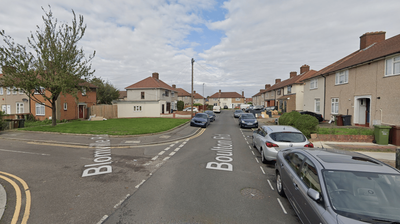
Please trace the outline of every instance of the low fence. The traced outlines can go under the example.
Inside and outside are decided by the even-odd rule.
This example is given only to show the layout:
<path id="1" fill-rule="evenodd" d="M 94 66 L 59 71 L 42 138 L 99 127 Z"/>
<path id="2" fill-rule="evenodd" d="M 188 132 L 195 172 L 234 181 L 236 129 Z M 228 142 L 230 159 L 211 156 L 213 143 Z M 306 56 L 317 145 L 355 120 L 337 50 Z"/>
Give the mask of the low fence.
<path id="1" fill-rule="evenodd" d="M 118 109 L 117 105 L 108 105 L 103 104 L 99 105 L 94 105 L 89 108 L 89 112 L 90 116 L 96 115 L 107 119 L 116 118 L 118 118 Z"/>

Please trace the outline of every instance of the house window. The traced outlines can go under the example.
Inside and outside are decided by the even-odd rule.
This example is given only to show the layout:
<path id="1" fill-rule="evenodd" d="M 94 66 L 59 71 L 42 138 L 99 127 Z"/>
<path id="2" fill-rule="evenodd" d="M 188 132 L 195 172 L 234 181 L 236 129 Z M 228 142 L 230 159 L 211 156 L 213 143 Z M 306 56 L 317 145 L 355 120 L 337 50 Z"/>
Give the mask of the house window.
<path id="1" fill-rule="evenodd" d="M 290 85 L 288 86 L 287 87 L 287 93 L 290 94 L 292 89 L 292 86 Z"/>
<path id="2" fill-rule="evenodd" d="M 67 103 L 66 104 L 65 102 L 63 106 L 65 112 L 67 109 Z"/>
<path id="3" fill-rule="evenodd" d="M 280 89 L 278 90 L 277 91 L 277 95 L 281 95 L 281 89 Z"/>
<path id="4" fill-rule="evenodd" d="M 314 100 L 315 108 L 315 110 L 313 110 L 317 113 L 320 113 L 320 99 L 318 98 Z"/>
<path id="5" fill-rule="evenodd" d="M 17 114 L 24 113 L 24 105 L 25 104 L 18 102 L 16 104 L 16 112 Z"/>
<path id="6" fill-rule="evenodd" d="M 341 84 L 345 84 L 348 83 L 348 70 L 344 70 L 346 71 L 337 72 L 336 74 L 335 81 L 336 79 L 335 84 L 337 85 Z"/>
<path id="7" fill-rule="evenodd" d="M 386 67 L 385 76 L 398 75 L 400 74 L 400 56 L 396 56 L 398 57 L 391 58 L 386 60 Z"/>
<path id="8" fill-rule="evenodd" d="M 145 92 L 141 92 L 141 99 L 145 99 Z"/>
<path id="9" fill-rule="evenodd" d="M 0 95 L 3 95 L 3 87 L 0 87 Z"/>
<path id="10" fill-rule="evenodd" d="M 22 88 L 19 88 L 19 94 L 24 94 L 24 92 Z"/>
<path id="11" fill-rule="evenodd" d="M 86 96 L 86 89 L 82 89 L 82 96 Z"/>
<path id="12" fill-rule="evenodd" d="M 13 93 L 14 95 L 17 94 L 17 89 L 14 85 L 13 89 Z"/>
<path id="13" fill-rule="evenodd" d="M 44 87 L 40 87 L 35 89 L 35 93 L 33 94 L 44 94 L 45 92 L 45 91 Z"/>
<path id="14" fill-rule="evenodd" d="M 171 92 L 171 97 L 174 97 L 174 92 Z"/>
<path id="15" fill-rule="evenodd" d="M 11 93 L 10 87 L 6 87 L 6 91 L 7 95 L 10 95 Z"/>
<path id="16" fill-rule="evenodd" d="M 35 108 L 36 106 L 36 115 L 45 115 L 45 108 L 44 104 L 42 104 L 36 103 Z"/>
<path id="17" fill-rule="evenodd" d="M 169 95 L 169 91 L 166 90 L 165 92 L 165 96 L 168 97 Z"/>
<path id="18" fill-rule="evenodd" d="M 310 82 L 310 89 L 317 89 L 318 87 L 318 80 L 316 77 L 314 80 L 313 78 Z"/>
<path id="19" fill-rule="evenodd" d="M 331 101 L 331 113 L 334 114 L 338 114 L 339 100 L 339 98 L 332 98 Z"/>
<path id="20" fill-rule="evenodd" d="M 142 110 L 142 106 L 133 106 L 133 111 L 136 112 L 141 112 Z"/>
<path id="21" fill-rule="evenodd" d="M 238 98 L 236 98 L 236 101 L 240 101 L 240 99 Z"/>

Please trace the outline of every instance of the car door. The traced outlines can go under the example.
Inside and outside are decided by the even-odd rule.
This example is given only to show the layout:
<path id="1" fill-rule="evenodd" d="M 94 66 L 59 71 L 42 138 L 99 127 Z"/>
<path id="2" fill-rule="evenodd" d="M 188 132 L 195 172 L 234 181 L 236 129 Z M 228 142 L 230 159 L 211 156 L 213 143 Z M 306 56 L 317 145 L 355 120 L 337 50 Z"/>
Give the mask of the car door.
<path id="1" fill-rule="evenodd" d="M 299 176 L 300 170 L 304 161 L 305 157 L 303 154 L 297 152 L 293 152 L 288 154 L 285 158 L 286 166 L 281 165 L 281 178 L 284 185 L 286 187 L 285 192 L 288 199 L 291 204 L 296 212 L 303 223 L 309 223 L 309 222 L 301 207 L 301 199 L 299 205 L 299 195 L 298 197 L 299 189 L 299 185 L 300 181 Z"/>

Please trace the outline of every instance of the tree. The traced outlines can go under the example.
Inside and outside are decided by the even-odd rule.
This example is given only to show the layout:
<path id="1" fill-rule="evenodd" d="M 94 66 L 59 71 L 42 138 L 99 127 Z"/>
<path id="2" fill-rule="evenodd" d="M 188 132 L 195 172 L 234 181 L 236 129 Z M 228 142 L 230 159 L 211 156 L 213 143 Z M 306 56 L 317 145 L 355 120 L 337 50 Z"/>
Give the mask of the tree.
<path id="1" fill-rule="evenodd" d="M 100 104 L 111 104 L 113 100 L 115 100 L 119 98 L 119 90 L 117 89 L 110 83 L 108 81 L 106 82 L 100 78 L 99 78 L 96 77 L 91 80 L 91 83 L 97 86 L 98 88 L 96 92 L 97 98 L 97 103 Z"/>
<path id="2" fill-rule="evenodd" d="M 72 9 L 73 16 L 72 25 L 65 24 L 58 24 L 51 11 L 51 6 L 48 13 L 42 8 L 45 14 L 42 18 L 45 26 L 41 29 L 38 25 L 36 32 L 29 37 L 27 46 L 19 44 L 15 44 L 13 39 L 2 30 L 0 32 L 6 45 L 0 47 L 0 63 L 3 73 L 3 82 L 4 86 L 16 87 L 21 88 L 30 99 L 52 109 L 52 125 L 56 126 L 56 101 L 60 94 L 70 94 L 76 97 L 79 90 L 88 89 L 87 82 L 93 74 L 95 70 L 91 70 L 91 61 L 95 55 L 95 51 L 86 59 L 82 48 L 78 48 L 77 43 L 84 35 L 87 26 L 83 24 L 83 16 L 79 14 L 79 23 L 74 12 Z"/>

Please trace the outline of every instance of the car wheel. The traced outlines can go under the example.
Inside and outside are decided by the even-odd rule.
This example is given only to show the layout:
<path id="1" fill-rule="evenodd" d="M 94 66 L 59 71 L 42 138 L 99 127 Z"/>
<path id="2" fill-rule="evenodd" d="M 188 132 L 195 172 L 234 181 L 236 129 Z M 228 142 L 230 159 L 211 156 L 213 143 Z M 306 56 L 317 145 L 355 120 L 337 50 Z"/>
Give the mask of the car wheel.
<path id="1" fill-rule="evenodd" d="M 277 191 L 280 196 L 285 197 L 285 192 L 284 194 L 283 186 L 280 173 L 278 172 L 280 171 L 276 171 L 276 185 Z"/>
<path id="2" fill-rule="evenodd" d="M 266 164 L 267 163 L 267 159 L 266 161 L 263 151 L 264 151 L 262 148 L 260 154 L 261 152 L 261 160 L 263 164 Z"/>
<path id="3" fill-rule="evenodd" d="M 254 137 L 252 137 L 252 144 L 253 148 L 256 148 L 257 149 L 254 139 Z"/>

